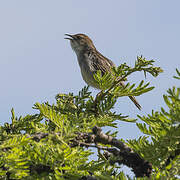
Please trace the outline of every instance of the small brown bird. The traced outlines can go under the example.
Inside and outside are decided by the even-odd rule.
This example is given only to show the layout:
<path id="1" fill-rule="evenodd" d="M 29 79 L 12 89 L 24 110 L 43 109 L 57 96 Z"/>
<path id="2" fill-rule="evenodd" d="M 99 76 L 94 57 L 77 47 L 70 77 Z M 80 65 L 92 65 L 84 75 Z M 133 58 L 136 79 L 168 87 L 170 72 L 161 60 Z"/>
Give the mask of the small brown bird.
<path id="1" fill-rule="evenodd" d="M 72 48 L 75 52 L 77 56 L 78 61 L 81 71 L 82 76 L 84 80 L 88 85 L 98 89 L 100 89 L 100 88 L 95 80 L 93 75 L 99 70 L 101 71 L 102 75 L 106 72 L 108 71 L 111 72 L 112 67 L 115 67 L 115 65 L 112 61 L 105 57 L 99 52 L 97 51 L 95 46 L 94 46 L 93 42 L 87 35 L 83 34 L 76 34 L 74 35 L 66 34 L 65 35 L 69 37 L 64 38 L 70 40 L 71 46 Z M 137 107 L 140 111 L 141 110 L 141 106 L 133 96 L 129 96 L 129 97 Z M 125 86 L 123 82 L 120 82 L 120 85 L 124 87 Z"/>

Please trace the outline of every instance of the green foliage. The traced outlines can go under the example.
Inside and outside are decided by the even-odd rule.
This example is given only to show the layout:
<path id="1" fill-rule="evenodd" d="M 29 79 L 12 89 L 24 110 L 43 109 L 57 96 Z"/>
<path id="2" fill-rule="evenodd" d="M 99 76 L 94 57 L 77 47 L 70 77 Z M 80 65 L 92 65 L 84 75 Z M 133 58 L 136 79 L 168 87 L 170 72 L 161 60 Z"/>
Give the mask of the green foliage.
<path id="1" fill-rule="evenodd" d="M 126 80 L 127 76 L 130 76 L 132 73 L 140 71 L 143 71 L 146 78 L 146 74 L 148 73 L 155 77 L 159 75 L 159 73 L 163 72 L 163 70 L 159 67 L 155 67 L 153 66 L 154 60 L 147 60 L 141 56 L 140 57 L 138 56 L 136 61 L 134 67 L 131 67 L 129 66 L 125 63 L 116 68 L 112 68 L 112 72 L 110 73 L 111 72 L 104 73 L 106 74 L 102 76 L 101 72 L 99 70 L 94 76 L 95 79 L 99 86 L 102 90 L 107 90 L 105 93 L 105 94 L 110 93 L 109 92 L 117 97 L 128 96 L 138 96 L 143 94 L 147 92 L 152 90 L 155 87 L 149 87 L 149 83 L 144 84 L 144 82 L 143 79 L 135 89 L 135 84 L 130 85 L 128 82 L 125 86 L 119 86 L 119 82 L 121 85 L 121 82 Z"/>
<path id="2" fill-rule="evenodd" d="M 153 63 L 156 61 L 152 60 L 146 60 L 146 58 L 141 57 L 143 56 L 138 56 L 136 61 L 135 62 L 135 63 L 134 67 L 131 67 L 126 64 L 127 63 L 122 64 L 116 69 L 114 69 L 115 75 L 118 76 L 125 78 L 122 76 L 128 76 L 134 72 L 141 71 L 143 71 L 146 78 L 146 74 L 149 73 L 153 76 L 156 77 L 160 74 L 159 73 L 163 72 L 163 70 L 159 67 L 154 67 Z"/>
<path id="3" fill-rule="evenodd" d="M 180 79 L 180 72 L 177 68 L 176 71 L 178 76 L 173 76 L 174 78 L 179 79 Z"/>
<path id="4" fill-rule="evenodd" d="M 12 114 L 11 123 L 6 123 L 0 127 L 0 179 L 67 179 L 76 180 L 93 175 L 94 178 L 104 180 L 131 179 L 119 170 L 121 167 L 115 164 L 112 165 L 109 160 L 104 157 L 103 153 L 98 150 L 98 157 L 93 160 L 92 155 L 95 156 L 94 151 L 80 146 L 72 147 L 71 143 L 78 133 L 91 133 L 94 126 L 105 127 L 110 127 L 117 128 L 118 121 L 135 122 L 136 120 L 116 112 L 113 109 L 117 101 L 118 97 L 127 96 L 136 96 L 141 95 L 153 89 L 149 84 L 141 81 L 139 85 L 132 84 L 128 84 L 123 88 L 118 85 L 120 81 L 124 80 L 133 73 L 139 71 L 143 71 L 146 76 L 147 72 L 156 77 L 162 70 L 158 67 L 153 66 L 153 60 L 149 61 L 142 57 L 138 57 L 133 69 L 125 64 L 113 69 L 113 74 L 108 73 L 103 76 L 98 71 L 95 78 L 102 88 L 102 92 L 94 98 L 88 88 L 84 87 L 77 96 L 72 93 L 66 94 L 58 94 L 56 97 L 56 103 L 52 105 L 48 103 L 35 103 L 33 108 L 37 110 L 37 114 L 31 115 L 27 115 L 24 117 L 16 117 L 13 108 L 11 112 Z M 179 172 L 179 159 L 176 155 L 180 145 L 179 140 L 180 103 L 179 96 L 180 90 L 174 87 L 168 90 L 168 95 L 164 95 L 164 99 L 170 111 L 161 108 L 161 112 L 154 112 L 146 117 L 137 116 L 145 123 L 137 123 L 138 128 L 146 135 L 136 140 L 129 140 L 127 143 L 140 155 L 153 164 L 153 172 L 152 177 L 156 178 L 167 177 L 175 177 Z M 118 131 L 108 131 L 106 134 L 116 137 Z M 168 165 L 167 160 L 170 156 L 173 157 Z M 103 147 L 108 147 L 106 146 L 102 144 Z"/>
<path id="5" fill-rule="evenodd" d="M 163 95 L 164 100 L 169 110 L 162 108 L 160 112 L 156 111 L 156 112 L 152 111 L 152 114 L 147 116 L 137 116 L 145 123 L 137 123 L 138 128 L 145 134 L 149 136 L 140 137 L 138 140 L 128 140 L 130 146 L 143 157 L 147 160 L 151 162 L 154 168 L 157 180 L 161 177 L 176 177 L 173 175 L 180 175 L 180 88 L 173 87 L 172 89 L 168 89 L 167 95 Z M 179 77 L 175 79 L 179 79 L 180 75 L 178 73 Z"/>

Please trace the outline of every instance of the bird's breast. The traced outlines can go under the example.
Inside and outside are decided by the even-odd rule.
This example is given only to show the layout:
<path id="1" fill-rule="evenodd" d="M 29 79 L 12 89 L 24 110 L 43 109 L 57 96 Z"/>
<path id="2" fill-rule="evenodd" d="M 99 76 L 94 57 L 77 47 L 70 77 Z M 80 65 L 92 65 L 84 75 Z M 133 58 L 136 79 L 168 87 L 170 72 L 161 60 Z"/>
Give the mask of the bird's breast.
<path id="1" fill-rule="evenodd" d="M 98 89 L 96 81 L 94 80 L 94 76 L 93 76 L 95 72 L 95 70 L 92 65 L 92 61 L 85 56 L 84 57 L 82 56 L 80 57 L 78 57 L 78 61 L 81 71 L 81 72 L 83 79 L 88 85 Z"/>

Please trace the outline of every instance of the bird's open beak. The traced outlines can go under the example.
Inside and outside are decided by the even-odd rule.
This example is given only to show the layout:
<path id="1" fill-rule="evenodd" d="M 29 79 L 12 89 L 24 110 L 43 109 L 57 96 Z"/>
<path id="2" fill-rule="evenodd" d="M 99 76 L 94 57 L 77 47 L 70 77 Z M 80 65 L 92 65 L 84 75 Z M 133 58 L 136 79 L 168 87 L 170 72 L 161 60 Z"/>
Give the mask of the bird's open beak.
<path id="1" fill-rule="evenodd" d="M 64 34 L 67 36 L 69 36 L 64 38 L 64 39 L 73 40 L 74 38 L 74 36 L 69 34 Z"/>

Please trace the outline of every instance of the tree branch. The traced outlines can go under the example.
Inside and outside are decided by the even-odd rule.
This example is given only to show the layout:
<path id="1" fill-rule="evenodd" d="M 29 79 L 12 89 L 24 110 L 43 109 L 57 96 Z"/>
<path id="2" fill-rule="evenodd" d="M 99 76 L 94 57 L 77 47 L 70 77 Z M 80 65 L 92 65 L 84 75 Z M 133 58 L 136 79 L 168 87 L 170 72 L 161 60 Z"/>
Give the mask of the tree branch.
<path id="1" fill-rule="evenodd" d="M 113 164 L 117 163 L 119 164 L 123 164 L 133 169 L 134 174 L 135 172 L 136 177 L 146 177 L 144 176 L 150 177 L 150 175 L 152 171 L 152 167 L 151 163 L 148 162 L 142 158 L 130 148 L 123 142 L 117 139 L 102 132 L 102 129 L 96 126 L 92 128 L 92 133 L 79 133 L 77 137 L 71 142 L 70 146 L 73 147 L 77 146 L 92 147 L 103 150 L 107 151 L 110 153 L 105 153 L 105 158 L 109 159 L 111 154 L 116 158 L 112 160 L 110 158 L 110 163 Z M 98 143 L 100 143 L 106 145 L 110 145 L 113 147 L 103 147 L 98 145 Z M 94 145 L 90 144 L 94 142 Z"/>

